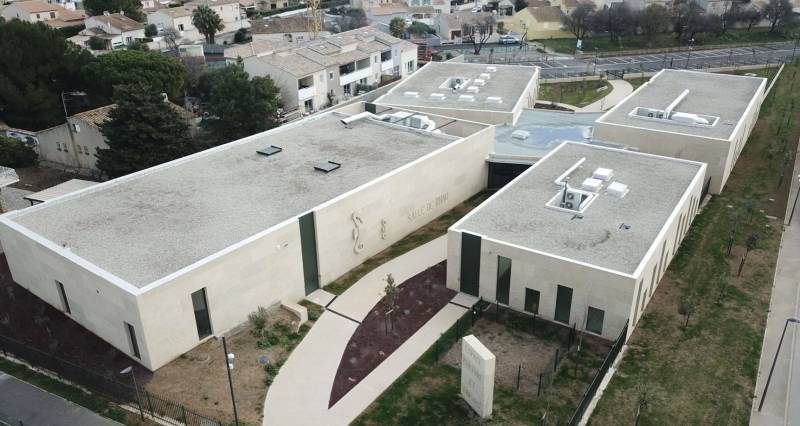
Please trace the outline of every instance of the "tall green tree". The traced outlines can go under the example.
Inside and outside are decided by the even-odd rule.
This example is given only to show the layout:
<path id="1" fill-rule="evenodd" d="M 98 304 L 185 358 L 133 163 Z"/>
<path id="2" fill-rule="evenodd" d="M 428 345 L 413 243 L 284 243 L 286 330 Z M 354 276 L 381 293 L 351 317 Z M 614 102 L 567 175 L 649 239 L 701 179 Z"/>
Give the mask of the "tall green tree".
<path id="1" fill-rule="evenodd" d="M 790 24 L 793 19 L 792 4 L 787 0 L 771 0 L 764 6 L 763 10 L 765 17 L 770 21 L 770 33 L 774 32 L 777 28 Z"/>
<path id="2" fill-rule="evenodd" d="M 113 13 L 124 12 L 125 16 L 140 22 L 144 22 L 145 16 L 142 10 L 142 3 L 138 0 L 84 0 L 83 5 L 87 12 L 91 15 L 101 15 L 106 11 Z"/>
<path id="3" fill-rule="evenodd" d="M 392 18 L 389 24 L 389 29 L 392 36 L 402 39 L 404 35 L 406 24 L 405 19 L 400 17 Z"/>
<path id="4" fill-rule="evenodd" d="M 670 14 L 666 7 L 659 4 L 650 4 L 638 14 L 638 22 L 644 38 L 647 42 L 647 45 L 650 46 L 656 34 L 669 30 L 670 24 Z"/>
<path id="5" fill-rule="evenodd" d="M 117 106 L 109 114 L 109 120 L 99 126 L 109 148 L 99 148 L 96 154 L 98 168 L 111 178 L 122 176 L 179 158 L 197 151 L 197 147 L 192 141 L 185 118 L 177 111 L 175 106 L 164 100 L 159 90 L 141 83 L 117 86 L 114 99 Z"/>
<path id="6" fill-rule="evenodd" d="M 67 92 L 80 89 L 82 85 L 80 68 L 92 59 L 91 55 L 72 43 L 66 42 L 61 32 L 39 23 L 35 24 L 14 20 L 6 22 L 0 19 L 0 118 L 11 126 L 33 130 L 37 130 L 53 126 L 65 122 L 60 96 L 61 92 Z"/>
<path id="7" fill-rule="evenodd" d="M 214 44 L 216 32 L 220 31 L 225 28 L 220 16 L 215 11 L 204 5 L 200 5 L 193 11 L 192 18 L 192 23 L 202 35 L 203 34 L 208 44 Z"/>
<path id="8" fill-rule="evenodd" d="M 185 84 L 185 68 L 180 62 L 173 58 L 156 51 L 124 50 L 117 50 L 110 53 L 98 56 L 84 68 L 84 77 L 93 83 L 91 93 L 96 103 L 101 104 L 108 103 L 114 94 L 114 86 L 122 84 L 145 83 L 155 90 L 166 93 L 172 100 L 181 95 Z"/>
<path id="9" fill-rule="evenodd" d="M 581 3 L 569 14 L 562 14 L 562 22 L 564 25 L 576 38 L 581 40 L 585 38 L 592 24 L 592 20 L 594 17 L 596 7 L 594 3 Z"/>
<path id="10" fill-rule="evenodd" d="M 276 113 L 280 105 L 279 92 L 270 77 L 255 77 L 250 79 L 248 74 L 238 66 L 230 66 L 205 73 L 199 78 L 199 91 L 201 99 L 208 104 L 207 111 L 208 115 L 201 123 L 204 139 L 211 145 L 217 145 L 241 138 L 276 127 Z"/>

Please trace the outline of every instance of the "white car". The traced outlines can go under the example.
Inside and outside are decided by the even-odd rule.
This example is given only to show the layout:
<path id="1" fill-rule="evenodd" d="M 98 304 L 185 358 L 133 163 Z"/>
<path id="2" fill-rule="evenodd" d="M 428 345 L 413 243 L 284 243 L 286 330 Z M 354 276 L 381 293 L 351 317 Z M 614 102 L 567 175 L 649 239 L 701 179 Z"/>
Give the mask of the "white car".
<path id="1" fill-rule="evenodd" d="M 516 44 L 520 43 L 520 39 L 517 37 L 513 35 L 501 35 L 499 39 L 499 43 L 502 44 Z"/>
<path id="2" fill-rule="evenodd" d="M 473 12 L 481 12 L 482 10 L 482 6 L 476 5 L 470 10 Z"/>

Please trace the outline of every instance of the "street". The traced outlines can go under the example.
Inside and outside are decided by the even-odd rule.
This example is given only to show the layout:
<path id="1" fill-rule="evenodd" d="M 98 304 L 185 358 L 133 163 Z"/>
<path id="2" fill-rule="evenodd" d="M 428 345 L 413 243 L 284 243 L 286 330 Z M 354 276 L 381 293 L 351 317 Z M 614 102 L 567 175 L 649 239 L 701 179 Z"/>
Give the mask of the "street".
<path id="1" fill-rule="evenodd" d="M 699 69 L 751 64 L 784 62 L 793 59 L 798 52 L 794 42 L 786 42 L 747 47 L 705 50 L 697 49 L 683 52 L 603 57 L 579 59 L 569 55 L 543 54 L 527 46 L 486 44 L 479 56 L 472 54 L 471 45 L 446 46 L 436 47 L 440 50 L 466 52 L 466 62 L 503 63 L 538 66 L 542 68 L 541 79 L 589 75 L 603 73 L 607 71 L 631 73 L 657 71 L 664 68 L 683 69 Z"/>

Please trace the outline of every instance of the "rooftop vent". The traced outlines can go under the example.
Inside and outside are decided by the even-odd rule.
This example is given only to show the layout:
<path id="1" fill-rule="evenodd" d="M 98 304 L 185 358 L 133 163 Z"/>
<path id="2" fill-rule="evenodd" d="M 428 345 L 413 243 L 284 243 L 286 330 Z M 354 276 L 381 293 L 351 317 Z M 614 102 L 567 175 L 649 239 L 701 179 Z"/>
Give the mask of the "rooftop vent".
<path id="1" fill-rule="evenodd" d="M 492 73 L 497 72 L 497 67 L 493 66 L 487 66 L 486 69 L 486 71 Z"/>
<path id="2" fill-rule="evenodd" d="M 596 179 L 604 181 L 608 181 L 612 178 L 613 174 L 613 170 L 612 169 L 604 168 L 597 168 L 593 173 L 592 177 Z"/>
<path id="3" fill-rule="evenodd" d="M 466 89 L 468 93 L 474 93 L 472 94 L 478 93 L 480 89 L 478 87 L 474 86 L 470 86 Z"/>
<path id="4" fill-rule="evenodd" d="M 618 182 L 614 181 L 607 187 L 607 191 L 609 194 L 619 198 L 623 198 L 629 191 L 628 185 Z"/>
<path id="5" fill-rule="evenodd" d="M 431 93 L 428 97 L 432 100 L 442 101 L 446 99 L 446 98 L 445 94 L 441 93 Z"/>
<path id="6" fill-rule="evenodd" d="M 454 76 L 446 79 L 444 83 L 439 86 L 440 89 L 459 90 L 464 86 L 471 80 L 467 78 L 459 76 Z"/>
<path id="7" fill-rule="evenodd" d="M 511 137 L 515 139 L 523 140 L 527 139 L 530 135 L 531 134 L 527 131 L 523 130 L 517 130 L 513 132 L 512 131 Z"/>
<path id="8" fill-rule="evenodd" d="M 492 79 L 491 78 L 491 74 L 487 73 L 481 73 L 479 76 L 479 78 L 486 80 Z"/>
<path id="9" fill-rule="evenodd" d="M 486 98 L 486 102 L 488 103 L 501 104 L 502 102 L 502 98 L 500 97 L 490 96 Z"/>
<path id="10" fill-rule="evenodd" d="M 461 102 L 474 102 L 475 98 L 474 99 L 474 95 L 459 95 L 458 101 Z"/>
<path id="11" fill-rule="evenodd" d="M 282 149 L 283 148 L 272 145 L 271 146 L 255 151 L 259 154 L 266 156 L 270 156 L 278 153 L 282 151 Z"/>
<path id="12" fill-rule="evenodd" d="M 314 167 L 315 170 L 322 171 L 326 173 L 328 173 L 339 168 L 340 168 L 341 164 L 339 163 L 328 160 L 328 161 L 323 162 L 316 165 Z"/>
<path id="13" fill-rule="evenodd" d="M 419 93 L 415 91 L 407 91 L 403 93 L 403 96 L 409 98 L 417 98 L 419 97 Z"/>
<path id="14" fill-rule="evenodd" d="M 481 87 L 485 85 L 486 83 L 487 82 L 483 79 L 478 78 L 473 80 L 473 85 L 476 86 Z"/>
<path id="15" fill-rule="evenodd" d="M 603 181 L 599 179 L 589 177 L 582 182 L 582 189 L 588 190 L 594 192 L 598 192 L 602 187 Z"/>

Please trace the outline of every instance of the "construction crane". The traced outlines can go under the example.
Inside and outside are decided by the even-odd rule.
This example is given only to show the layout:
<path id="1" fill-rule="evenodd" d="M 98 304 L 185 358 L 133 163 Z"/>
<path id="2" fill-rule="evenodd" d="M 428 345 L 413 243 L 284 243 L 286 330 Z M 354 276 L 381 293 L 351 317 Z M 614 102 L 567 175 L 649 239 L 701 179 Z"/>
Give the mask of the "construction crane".
<path id="1" fill-rule="evenodd" d="M 307 0 L 307 11 L 308 19 L 307 21 L 308 31 L 311 35 L 311 39 L 313 40 L 318 38 L 319 34 L 322 30 L 321 14 L 320 9 L 320 0 Z"/>

